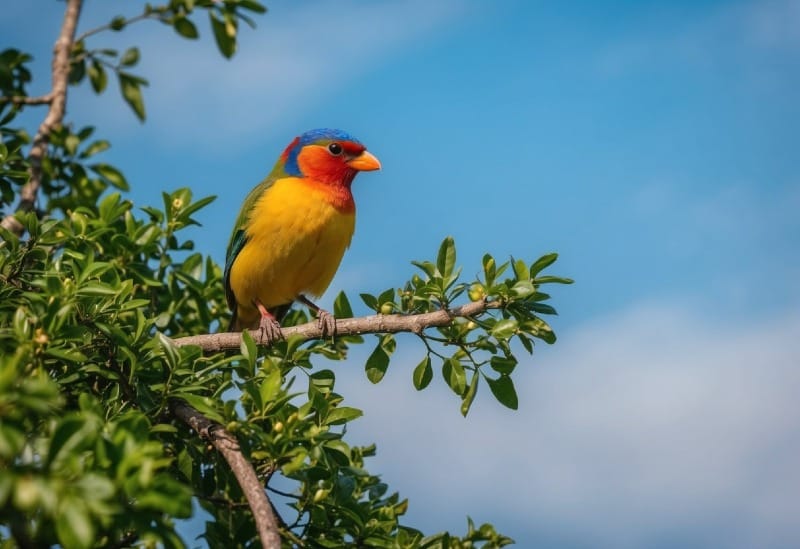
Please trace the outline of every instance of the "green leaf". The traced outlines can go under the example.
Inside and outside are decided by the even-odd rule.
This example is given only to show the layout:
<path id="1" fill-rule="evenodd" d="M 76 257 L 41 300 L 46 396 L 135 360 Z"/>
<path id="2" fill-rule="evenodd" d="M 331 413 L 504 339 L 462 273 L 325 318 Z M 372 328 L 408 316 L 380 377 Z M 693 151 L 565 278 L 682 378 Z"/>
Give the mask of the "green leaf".
<path id="1" fill-rule="evenodd" d="M 96 173 L 102 178 L 118 189 L 125 191 L 129 191 L 129 186 L 127 181 L 123 174 L 116 168 L 108 164 L 102 163 L 89 166 L 90 169 Z"/>
<path id="2" fill-rule="evenodd" d="M 177 33 L 185 38 L 191 39 L 195 39 L 199 37 L 199 33 L 196 27 L 192 21 L 185 17 L 177 17 L 172 24 Z"/>
<path id="3" fill-rule="evenodd" d="M 454 240 L 451 236 L 447 236 L 442 242 L 440 246 L 437 258 L 437 269 L 442 277 L 447 277 L 452 274 L 456 258 L 456 252 Z"/>
<path id="4" fill-rule="evenodd" d="M 75 452 L 76 449 L 90 441 L 87 440 L 92 431 L 92 427 L 85 418 L 74 416 L 68 416 L 61 420 L 58 424 L 53 434 L 48 452 L 47 462 L 51 465 L 56 465 L 66 457 Z"/>
<path id="5" fill-rule="evenodd" d="M 466 393 L 463 398 L 462 404 L 460 410 L 463 416 L 466 417 L 476 395 L 480 376 L 476 371 L 472 377 L 469 387 Z"/>
<path id="6" fill-rule="evenodd" d="M 142 95 L 140 87 L 144 84 L 146 85 L 146 81 L 123 72 L 118 72 L 120 90 L 124 99 L 141 121 L 145 120 L 145 109 Z"/>
<path id="7" fill-rule="evenodd" d="M 524 261 L 520 259 L 514 261 L 512 257 L 512 262 L 517 279 L 521 281 L 530 279 L 530 274 L 528 269 Z"/>
<path id="8" fill-rule="evenodd" d="M 269 361 L 265 361 L 265 365 L 267 364 L 272 365 L 268 372 L 259 385 L 259 390 L 261 401 L 265 405 L 271 403 L 279 393 L 281 386 L 282 378 L 280 369 Z"/>
<path id="9" fill-rule="evenodd" d="M 381 314 L 391 314 L 394 310 L 395 306 L 393 300 L 395 295 L 395 291 L 392 287 L 380 293 L 377 299 L 379 306 L 378 312 Z"/>
<path id="10" fill-rule="evenodd" d="M 188 392 L 176 391 L 175 395 L 181 399 L 211 420 L 223 424 L 227 421 L 224 418 L 217 410 L 218 401 L 214 399 L 207 397 L 194 394 Z"/>
<path id="11" fill-rule="evenodd" d="M 370 294 L 365 293 L 361 293 L 360 296 L 362 300 L 366 305 L 367 307 L 376 311 L 379 311 L 380 307 L 379 307 L 377 298 Z"/>
<path id="12" fill-rule="evenodd" d="M 396 346 L 392 334 L 385 334 L 380 339 L 376 347 L 366 362 L 365 369 L 368 379 L 373 383 L 377 383 L 381 381 L 387 371 L 390 360 L 390 356 Z"/>
<path id="13" fill-rule="evenodd" d="M 257 345 L 247 329 L 242 332 L 240 347 L 240 351 L 249 364 L 251 371 L 254 369 L 258 355 Z"/>
<path id="14" fill-rule="evenodd" d="M 156 339 L 159 346 L 162 349 L 164 358 L 171 369 L 176 369 L 180 360 L 180 353 L 174 342 L 168 337 L 162 333 L 156 333 Z"/>
<path id="15" fill-rule="evenodd" d="M 490 362 L 491 367 L 500 374 L 511 375 L 517 364 L 517 360 L 513 355 L 504 357 L 500 356 L 495 356 L 491 357 Z"/>
<path id="16" fill-rule="evenodd" d="M 482 262 L 484 271 L 485 281 L 486 286 L 491 287 L 494 283 L 496 276 L 496 264 L 494 258 L 488 253 L 483 256 Z"/>
<path id="17" fill-rule="evenodd" d="M 533 341 L 525 335 L 520 333 L 516 336 L 522 344 L 525 349 L 529 354 L 533 354 L 534 346 Z"/>
<path id="18" fill-rule="evenodd" d="M 556 261 L 558 257 L 558 253 L 550 253 L 542 256 L 533 263 L 530 268 L 530 277 L 533 278 L 541 271 Z"/>
<path id="19" fill-rule="evenodd" d="M 83 158 L 87 158 L 94 155 L 104 151 L 110 148 L 110 143 L 106 140 L 99 140 L 92 143 L 81 152 L 80 157 Z"/>
<path id="20" fill-rule="evenodd" d="M 420 261 L 412 261 L 411 263 L 415 266 L 422 270 L 430 279 L 436 276 L 436 272 L 437 268 L 432 262 L 428 261 L 418 262 Z"/>
<path id="21" fill-rule="evenodd" d="M 450 357 L 443 362 L 442 373 L 445 380 L 454 393 L 460 396 L 463 395 L 466 388 L 466 374 L 462 364 L 458 359 Z"/>
<path id="22" fill-rule="evenodd" d="M 520 298 L 524 298 L 531 295 L 535 293 L 535 288 L 533 283 L 529 280 L 521 280 L 516 282 L 510 290 L 515 296 Z"/>
<path id="23" fill-rule="evenodd" d="M 390 359 L 379 345 L 378 345 L 368 359 L 365 366 L 365 370 L 369 381 L 375 384 L 381 381 L 387 371 Z"/>
<path id="24" fill-rule="evenodd" d="M 72 134 L 73 135 L 68 135 L 64 141 L 64 147 L 66 151 L 69 155 L 73 155 L 76 153 L 78 145 L 80 144 L 80 140 L 79 136 Z"/>
<path id="25" fill-rule="evenodd" d="M 491 391 L 495 397 L 500 403 L 509 408 L 515 410 L 518 408 L 518 397 L 513 382 L 509 376 L 505 375 L 501 375 L 498 379 L 486 378 Z"/>
<path id="26" fill-rule="evenodd" d="M 97 297 L 108 296 L 116 296 L 119 292 L 120 289 L 96 282 L 90 282 L 81 286 L 76 295 L 85 296 L 93 296 Z"/>
<path id="27" fill-rule="evenodd" d="M 140 55 L 139 51 L 137 47 L 132 47 L 127 49 L 119 61 L 122 66 L 132 66 L 139 62 Z"/>
<path id="28" fill-rule="evenodd" d="M 123 29 L 127 25 L 127 21 L 125 17 L 121 16 L 116 16 L 112 18 L 112 19 L 108 26 L 114 31 L 119 31 Z"/>
<path id="29" fill-rule="evenodd" d="M 218 48 L 224 57 L 228 58 L 232 57 L 236 50 L 235 26 L 231 34 L 231 24 L 226 21 L 222 21 L 212 10 L 209 13 L 211 25 L 215 40 Z"/>
<path id="30" fill-rule="evenodd" d="M 96 94 L 102 93 L 105 89 L 107 85 L 107 75 L 105 69 L 99 61 L 93 60 L 89 66 L 87 71 L 91 85 Z"/>
<path id="31" fill-rule="evenodd" d="M 56 518 L 56 532 L 59 539 L 64 547 L 77 548 L 92 547 L 95 536 L 94 526 L 83 501 L 75 498 L 69 498 L 61 502 Z"/>
<path id="32" fill-rule="evenodd" d="M 556 341 L 556 337 L 555 333 L 547 323 L 540 318 L 535 318 L 533 322 L 533 328 L 529 332 L 533 336 L 542 340 L 549 344 L 554 344 Z"/>
<path id="33" fill-rule="evenodd" d="M 257 13 L 262 14 L 266 12 L 267 8 L 260 3 L 254 0 L 239 0 L 239 6 L 244 9 Z"/>
<path id="34" fill-rule="evenodd" d="M 329 393 L 332 391 L 335 384 L 335 373 L 329 369 L 324 369 L 313 373 L 309 377 L 309 382 L 315 386 L 320 392 Z"/>
<path id="35" fill-rule="evenodd" d="M 82 81 L 86 74 L 86 63 L 85 59 L 78 61 L 72 61 L 70 67 L 70 71 L 68 77 L 70 84 L 77 84 Z"/>
<path id="36" fill-rule="evenodd" d="M 512 336 L 518 328 L 518 322 L 514 319 L 500 319 L 490 330 L 491 335 L 499 339 L 504 339 Z"/>
<path id="37" fill-rule="evenodd" d="M 352 308 L 346 295 L 343 291 L 340 291 L 334 301 L 333 309 L 335 317 L 339 319 L 352 318 L 353 314 Z"/>
<path id="38" fill-rule="evenodd" d="M 528 304 L 528 309 L 534 312 L 541 314 L 553 315 L 557 315 L 557 311 L 551 306 L 547 304 L 536 302 Z"/>
<path id="39" fill-rule="evenodd" d="M 545 284 L 549 283 L 566 284 L 573 284 L 575 280 L 568 278 L 548 275 L 546 276 L 539 277 L 534 280 L 534 284 Z"/>
<path id="40" fill-rule="evenodd" d="M 428 355 L 416 366 L 413 372 L 413 382 L 414 386 L 417 390 L 421 390 L 427 387 L 431 381 L 433 376 L 433 373 L 430 356 Z"/>
<path id="41" fill-rule="evenodd" d="M 45 350 L 45 354 L 54 358 L 65 361 L 78 364 L 82 364 L 87 361 L 87 357 L 79 351 L 72 349 L 53 347 L 49 347 Z"/>
<path id="42" fill-rule="evenodd" d="M 363 414 L 362 410 L 351 407 L 338 407 L 333 409 L 326 415 L 325 424 L 330 425 L 339 425 L 344 424 L 362 416 Z"/>

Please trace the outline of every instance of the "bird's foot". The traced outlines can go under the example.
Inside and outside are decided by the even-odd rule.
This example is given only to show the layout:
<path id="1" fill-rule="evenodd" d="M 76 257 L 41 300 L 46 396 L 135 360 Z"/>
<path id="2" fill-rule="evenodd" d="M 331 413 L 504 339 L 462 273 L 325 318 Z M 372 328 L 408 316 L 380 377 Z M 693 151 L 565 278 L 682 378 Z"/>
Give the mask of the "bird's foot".
<path id="1" fill-rule="evenodd" d="M 322 333 L 322 337 L 334 337 L 336 334 L 336 319 L 332 314 L 316 305 L 302 294 L 296 298 L 317 313 L 317 323 Z"/>
<path id="2" fill-rule="evenodd" d="M 317 323 L 322 333 L 323 338 L 328 336 L 333 337 L 336 333 L 336 321 L 335 316 L 323 309 L 317 309 Z"/>
<path id="3" fill-rule="evenodd" d="M 275 342 L 283 338 L 280 324 L 273 314 L 269 312 L 266 308 L 260 301 L 256 301 L 255 303 L 261 315 L 261 318 L 259 323 L 260 337 L 260 343 L 267 346 L 271 346 Z"/>
<path id="4" fill-rule="evenodd" d="M 277 341 L 283 338 L 280 324 L 275 318 L 270 315 L 270 317 L 262 316 L 259 324 L 259 328 L 261 337 L 260 343 L 266 346 L 270 346 Z"/>

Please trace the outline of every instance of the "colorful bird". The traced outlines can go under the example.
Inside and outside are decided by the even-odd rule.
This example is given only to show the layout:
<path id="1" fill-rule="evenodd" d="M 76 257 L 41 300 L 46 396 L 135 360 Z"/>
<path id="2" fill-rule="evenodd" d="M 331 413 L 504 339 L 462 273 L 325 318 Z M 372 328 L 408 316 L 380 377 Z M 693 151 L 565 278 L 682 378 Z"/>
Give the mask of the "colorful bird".
<path id="1" fill-rule="evenodd" d="M 352 182 L 358 171 L 380 170 L 380 162 L 356 139 L 343 131 L 331 129 L 318 129 L 309 131 L 294 139 L 283 152 L 269 175 L 249 193 L 237 218 L 227 250 L 224 278 L 227 302 L 233 312 L 230 330 L 261 328 L 263 336 L 270 342 L 280 337 L 280 320 L 297 299 L 316 311 L 320 325 L 325 333 L 334 333 L 335 322 L 332 316 L 312 303 L 306 295 L 318 297 L 327 289 L 351 240 L 355 225 L 355 205 L 351 190 Z"/>

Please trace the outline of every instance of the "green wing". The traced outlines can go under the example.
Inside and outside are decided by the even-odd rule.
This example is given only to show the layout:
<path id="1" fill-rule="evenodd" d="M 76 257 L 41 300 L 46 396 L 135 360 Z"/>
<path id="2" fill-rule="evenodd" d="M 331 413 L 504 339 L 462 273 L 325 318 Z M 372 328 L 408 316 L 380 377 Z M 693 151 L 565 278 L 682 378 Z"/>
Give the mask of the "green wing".
<path id="1" fill-rule="evenodd" d="M 272 173 L 262 182 L 250 191 L 245 200 L 236 220 L 228 245 L 226 255 L 226 260 L 224 272 L 224 283 L 226 299 L 230 309 L 233 313 L 233 317 L 232 324 L 235 323 L 237 314 L 237 302 L 233 291 L 230 284 L 230 275 L 232 267 L 236 259 L 248 240 L 246 232 L 251 212 L 257 201 L 266 190 L 274 184 L 277 169 L 274 169 Z"/>
<path id="2" fill-rule="evenodd" d="M 236 258 L 247 240 L 245 228 L 239 228 L 234 230 L 228 248 L 224 273 L 224 282 L 226 299 L 229 307 L 233 312 L 235 320 L 237 309 L 237 303 L 232 289 L 230 285 L 230 276 L 231 268 Z"/>

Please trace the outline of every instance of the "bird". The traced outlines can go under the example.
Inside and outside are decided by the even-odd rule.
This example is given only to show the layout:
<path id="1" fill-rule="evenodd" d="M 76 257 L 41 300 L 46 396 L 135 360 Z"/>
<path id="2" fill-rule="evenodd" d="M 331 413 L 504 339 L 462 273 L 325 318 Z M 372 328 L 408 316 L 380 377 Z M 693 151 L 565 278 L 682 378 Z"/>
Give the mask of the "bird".
<path id="1" fill-rule="evenodd" d="M 266 178 L 249 192 L 236 219 L 227 249 L 224 276 L 226 299 L 232 313 L 229 331 L 261 329 L 262 341 L 271 342 L 281 337 L 280 321 L 297 300 L 316 312 L 319 325 L 325 335 L 335 333 L 335 320 L 332 315 L 314 304 L 309 297 L 320 297 L 330 284 L 351 241 L 355 227 L 355 203 L 350 187 L 358 172 L 379 170 L 382 164 L 358 139 L 341 130 L 324 128 L 311 130 L 295 137 L 285 149 Z"/>

